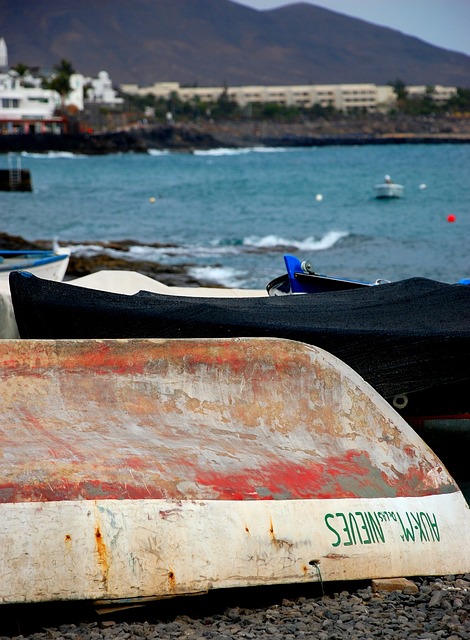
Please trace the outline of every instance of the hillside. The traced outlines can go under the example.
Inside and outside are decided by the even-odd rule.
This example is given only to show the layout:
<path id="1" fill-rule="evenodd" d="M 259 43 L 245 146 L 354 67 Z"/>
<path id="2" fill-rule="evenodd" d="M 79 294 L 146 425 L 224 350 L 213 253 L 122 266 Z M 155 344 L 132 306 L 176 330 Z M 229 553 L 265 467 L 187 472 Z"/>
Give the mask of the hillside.
<path id="1" fill-rule="evenodd" d="M 213 85 L 232 84 L 282 84 L 368 82 L 384 84 L 399 78 L 410 84 L 436 84 L 470 87 L 470 56 L 444 50 L 398 32 L 308 4 L 301 3 L 267 11 L 254 10 L 227 0 L 93 0 L 21 0 L 21 2 L 4 2 L 0 14 L 0 34 L 7 42 L 10 66 L 20 62 L 49 69 L 63 58 L 71 61 L 75 68 L 86 75 L 95 75 L 101 70 L 107 70 L 115 83 L 136 82 L 143 85 L 161 81 L 177 81 L 183 84 Z"/>

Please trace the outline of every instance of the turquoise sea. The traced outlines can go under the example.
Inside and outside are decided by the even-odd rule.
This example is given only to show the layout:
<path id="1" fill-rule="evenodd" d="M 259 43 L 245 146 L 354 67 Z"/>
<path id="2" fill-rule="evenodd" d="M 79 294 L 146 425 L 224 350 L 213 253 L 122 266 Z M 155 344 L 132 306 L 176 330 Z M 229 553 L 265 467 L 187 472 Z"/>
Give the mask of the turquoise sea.
<path id="1" fill-rule="evenodd" d="M 161 153 L 82 156 L 60 153 L 21 155 L 22 167 L 32 171 L 33 193 L 0 192 L 0 231 L 30 239 L 55 239 L 75 242 L 131 239 L 143 243 L 132 248 L 130 254 L 141 259 L 190 264 L 193 274 L 229 286 L 264 287 L 268 281 L 284 272 L 283 253 L 309 258 L 318 272 L 368 280 L 380 278 L 395 280 L 419 275 L 451 283 L 470 275 L 469 241 L 470 235 L 470 144 L 401 145 L 223 150 L 189 153 Z M 401 200 L 386 201 L 374 199 L 373 186 L 387 174 L 405 186 L 405 196 Z M 173 245 L 164 249 L 148 246 L 157 242 Z M 77 252 L 93 252 L 93 247 L 78 247 Z M 7 168 L 7 156 L 0 156 L 0 166 Z M 447 221 L 451 213 L 455 222 Z"/>

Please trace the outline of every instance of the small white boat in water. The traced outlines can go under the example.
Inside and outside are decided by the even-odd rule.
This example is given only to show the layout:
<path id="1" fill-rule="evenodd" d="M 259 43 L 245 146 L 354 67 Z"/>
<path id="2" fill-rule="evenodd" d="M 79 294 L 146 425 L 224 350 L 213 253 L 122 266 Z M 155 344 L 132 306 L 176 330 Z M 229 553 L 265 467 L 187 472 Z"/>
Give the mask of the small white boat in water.
<path id="1" fill-rule="evenodd" d="M 383 183 L 377 184 L 374 186 L 375 192 L 375 197 L 380 199 L 393 198 L 399 198 L 403 196 L 404 192 L 404 186 L 400 184 L 396 183 L 392 181 L 390 176 L 386 175 Z"/>

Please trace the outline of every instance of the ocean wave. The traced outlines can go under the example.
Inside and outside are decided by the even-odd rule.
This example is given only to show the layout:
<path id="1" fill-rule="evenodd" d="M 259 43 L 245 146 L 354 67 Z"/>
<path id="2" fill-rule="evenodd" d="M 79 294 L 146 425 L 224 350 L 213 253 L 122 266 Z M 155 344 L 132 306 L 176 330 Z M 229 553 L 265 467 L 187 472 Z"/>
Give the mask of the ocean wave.
<path id="1" fill-rule="evenodd" d="M 152 149 L 148 149 L 147 151 L 148 155 L 155 156 L 164 156 L 169 155 L 169 151 L 165 150 Z"/>
<path id="2" fill-rule="evenodd" d="M 83 154 L 79 154 L 70 152 L 60 151 L 62 152 L 49 151 L 45 153 L 27 152 L 22 152 L 21 155 L 23 157 L 45 159 L 56 159 L 60 158 L 67 159 L 87 158 L 87 156 Z"/>
<path id="3" fill-rule="evenodd" d="M 327 250 L 333 247 L 340 240 L 350 236 L 349 232 L 337 231 L 329 231 L 322 238 L 309 237 L 302 240 L 281 237 L 274 234 L 261 237 L 251 236 L 240 239 L 215 239 L 205 244 L 188 244 L 161 246 L 156 247 L 138 243 L 129 245 L 128 240 L 120 249 L 118 241 L 112 242 L 114 246 L 109 247 L 98 244 L 78 244 L 73 247 L 72 252 L 79 257 L 91 257 L 97 254 L 101 254 L 115 258 L 122 258 L 131 261 L 154 262 L 164 262 L 172 258 L 187 257 L 199 259 L 228 256 L 235 256 L 247 252 L 256 252 L 265 253 L 271 251 L 290 251 L 297 250 L 302 252 Z M 235 286 L 231 284 L 227 286 Z"/>
<path id="4" fill-rule="evenodd" d="M 231 288 L 240 288 L 243 284 L 243 273 L 229 267 L 201 266 L 203 267 L 194 267 L 189 269 L 189 274 L 198 280 L 220 285 Z"/>
<path id="5" fill-rule="evenodd" d="M 180 247 L 164 247 L 158 248 L 140 244 L 130 245 L 126 244 L 119 248 L 119 241 L 114 241 L 114 247 L 109 247 L 98 244 L 78 244 L 73 246 L 72 252 L 76 257 L 90 258 L 99 255 L 104 255 L 113 258 L 141 262 L 158 262 L 166 256 L 173 255 L 179 255 L 180 251 Z"/>
<path id="6" fill-rule="evenodd" d="M 348 232 L 342 231 L 329 231 L 322 237 L 318 239 L 312 236 L 302 240 L 288 239 L 272 234 L 262 237 L 251 236 L 244 239 L 243 244 L 246 247 L 251 247 L 263 249 L 286 248 L 293 248 L 305 251 L 318 251 L 330 249 L 340 240 L 348 236 Z"/>
<path id="7" fill-rule="evenodd" d="M 282 147 L 268 147 L 254 146 L 256 147 L 236 148 L 223 148 L 225 147 L 207 150 L 195 150 L 192 155 L 201 156 L 219 157 L 222 156 L 233 156 L 244 155 L 252 153 L 280 153 L 287 152 L 289 149 Z"/>
<path id="8" fill-rule="evenodd" d="M 212 245 L 208 246 L 192 245 L 178 245 L 155 247 L 142 244 L 128 245 L 118 249 L 119 241 L 114 241 L 114 247 L 108 247 L 98 244 L 82 244 L 74 245 L 71 252 L 78 257 L 89 258 L 98 255 L 104 255 L 112 258 L 125 259 L 130 261 L 143 262 L 164 262 L 168 259 L 181 257 L 204 258 L 208 258 L 226 255 L 236 255 L 240 253 L 240 249 L 233 246 L 220 246 Z"/>
<path id="9" fill-rule="evenodd" d="M 252 151 L 258 153 L 284 153 L 293 150 L 285 147 L 263 147 L 259 146 L 261 147 L 255 147 L 251 148 Z"/>
<path id="10" fill-rule="evenodd" d="M 201 150 L 195 150 L 192 155 L 199 156 L 208 156 L 212 157 L 227 156 L 243 155 L 249 153 L 250 149 L 246 148 L 242 149 L 226 148 L 215 148 L 217 149 Z"/>

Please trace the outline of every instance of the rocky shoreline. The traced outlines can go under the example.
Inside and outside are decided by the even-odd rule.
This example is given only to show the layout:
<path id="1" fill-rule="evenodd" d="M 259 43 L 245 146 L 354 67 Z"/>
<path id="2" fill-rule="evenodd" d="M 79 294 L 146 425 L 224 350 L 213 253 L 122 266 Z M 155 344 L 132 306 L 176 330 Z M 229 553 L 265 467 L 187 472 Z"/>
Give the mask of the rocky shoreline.
<path id="1" fill-rule="evenodd" d="M 113 242 L 103 242 L 83 243 L 65 242 L 60 244 L 72 248 L 78 244 L 82 247 L 92 243 L 94 248 L 101 247 L 103 252 L 96 251 L 91 255 L 85 255 L 79 252 L 71 254 L 65 280 L 70 280 L 103 270 L 126 270 L 135 271 L 155 279 L 168 286 L 183 286 L 187 287 L 208 286 L 214 286 L 213 282 L 208 282 L 201 279 L 197 279 L 190 275 L 189 271 L 193 264 L 189 263 L 183 263 L 175 265 L 170 265 L 147 261 L 138 261 L 130 259 L 126 256 L 131 246 L 137 246 L 142 244 L 135 240 L 124 240 Z M 17 250 L 21 251 L 51 249 L 54 241 L 41 239 L 30 241 L 18 236 L 14 236 L 0 232 L 0 250 Z M 110 256 L 105 252 L 112 249 L 121 253 L 123 257 Z M 168 247 L 168 245 L 154 244 L 146 245 L 156 248 Z"/>
<path id="2" fill-rule="evenodd" d="M 99 133 L 69 133 L 60 135 L 46 134 L 0 135 L 0 153 L 17 152 L 66 152 L 91 155 L 128 152 L 147 153 L 150 149 L 185 152 L 223 147 L 242 148 L 257 146 L 274 147 L 303 147 L 340 145 L 470 143 L 470 119 L 450 117 L 407 117 L 393 118 L 382 116 L 371 116 L 366 118 L 322 119 L 292 123 L 248 120 L 239 121 L 179 123 L 160 125 L 133 125 L 122 130 Z"/>
<path id="3" fill-rule="evenodd" d="M 223 590 L 206 595 L 158 601 L 140 608 L 99 610 L 92 607 L 64 610 L 60 604 L 32 609 L 28 605 L 6 606 L 0 625 L 0 640 L 15 638 L 19 640 L 146 640 L 166 639 L 205 640 L 229 640 L 263 638 L 275 640 L 369 640 L 375 639 L 458 640 L 470 638 L 470 573 L 457 576 L 415 578 L 411 580 L 370 581 L 361 583 L 321 584 Z"/>

